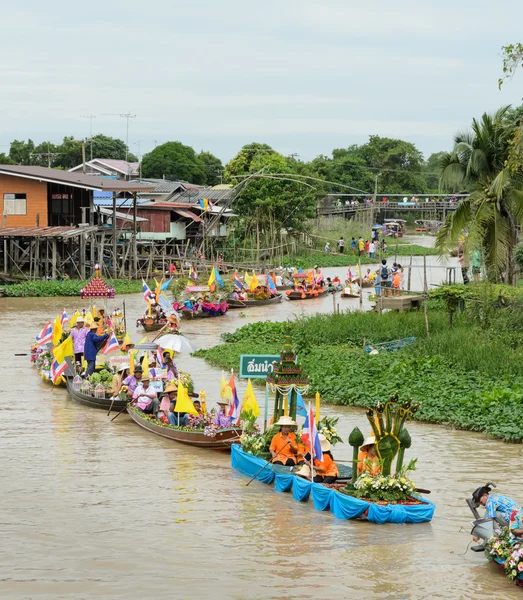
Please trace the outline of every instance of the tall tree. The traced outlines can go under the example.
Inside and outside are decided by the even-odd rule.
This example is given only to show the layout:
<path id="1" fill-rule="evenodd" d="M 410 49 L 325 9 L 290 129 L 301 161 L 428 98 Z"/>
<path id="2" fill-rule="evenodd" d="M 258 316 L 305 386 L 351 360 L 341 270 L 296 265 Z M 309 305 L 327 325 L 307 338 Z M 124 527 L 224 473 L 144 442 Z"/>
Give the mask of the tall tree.
<path id="1" fill-rule="evenodd" d="M 513 269 L 513 252 L 517 239 L 517 228 L 523 221 L 523 175 L 521 171 L 511 171 L 507 164 L 510 143 L 514 133 L 514 125 L 507 121 L 508 106 L 491 115 L 483 114 L 480 120 L 473 119 L 471 130 L 456 134 L 454 150 L 446 154 L 443 160 L 442 187 L 451 191 L 461 190 L 466 183 L 471 188 L 471 194 L 460 202 L 455 212 L 449 216 L 437 237 L 437 247 L 443 250 L 455 245 L 464 228 L 468 228 L 471 236 L 482 249 L 489 279 L 495 281 L 502 279 L 512 283 Z"/>
<path id="2" fill-rule="evenodd" d="M 204 183 L 209 186 L 215 186 L 222 182 L 223 165 L 220 159 L 209 152 L 205 151 L 201 151 L 198 155 L 198 158 L 202 164 L 205 172 L 205 179 Z"/>
<path id="3" fill-rule="evenodd" d="M 439 184 L 442 171 L 442 163 L 447 153 L 442 151 L 430 155 L 425 164 L 422 172 L 423 172 L 428 189 L 428 191 L 436 193 L 439 189 Z"/>
<path id="4" fill-rule="evenodd" d="M 10 146 L 9 157 L 13 162 L 14 164 L 23 165 L 31 165 L 31 156 L 34 152 L 35 147 L 34 142 L 29 138 L 27 142 L 20 140 L 13 140 Z"/>
<path id="5" fill-rule="evenodd" d="M 0 153 L 0 164 L 16 164 L 9 156 L 4 153 Z"/>
<path id="6" fill-rule="evenodd" d="M 173 180 L 181 180 L 196 184 L 205 184 L 205 169 L 203 163 L 196 154 L 193 148 L 176 141 L 177 142 L 168 142 L 158 146 L 148 154 L 144 155 L 142 162 L 142 172 L 144 177 L 157 178 L 165 178 Z"/>

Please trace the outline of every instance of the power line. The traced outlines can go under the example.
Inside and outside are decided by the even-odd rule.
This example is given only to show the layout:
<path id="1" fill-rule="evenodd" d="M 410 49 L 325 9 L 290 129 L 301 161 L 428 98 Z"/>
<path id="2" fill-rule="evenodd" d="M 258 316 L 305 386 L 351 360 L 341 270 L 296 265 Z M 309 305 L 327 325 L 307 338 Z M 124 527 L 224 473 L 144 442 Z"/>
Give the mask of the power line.
<path id="1" fill-rule="evenodd" d="M 126 124 L 126 153 L 125 160 L 128 161 L 129 145 L 129 123 L 130 119 L 136 118 L 137 114 L 133 114 L 129 111 L 126 113 L 102 113 L 103 116 L 118 116 L 126 119 L 127 123 Z"/>

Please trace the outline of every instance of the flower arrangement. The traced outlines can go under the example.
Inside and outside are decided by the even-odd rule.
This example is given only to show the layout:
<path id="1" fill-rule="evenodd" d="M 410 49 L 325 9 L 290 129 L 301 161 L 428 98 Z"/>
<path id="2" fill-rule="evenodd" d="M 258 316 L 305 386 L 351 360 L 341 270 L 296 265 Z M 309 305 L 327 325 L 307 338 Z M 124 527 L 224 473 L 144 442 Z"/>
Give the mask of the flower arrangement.
<path id="1" fill-rule="evenodd" d="M 340 491 L 349 495 L 376 502 L 403 502 L 409 500 L 411 496 L 415 493 L 416 487 L 415 483 L 406 475 L 408 471 L 415 470 L 417 459 L 412 459 L 410 463 L 395 474 L 386 476 L 379 473 L 375 476 L 371 475 L 368 471 L 364 471 L 353 484 L 349 484 L 346 488 L 342 488 Z"/>
<path id="2" fill-rule="evenodd" d="M 279 430 L 279 428 L 274 426 L 269 428 L 263 433 L 244 431 L 240 439 L 241 446 L 244 451 L 259 457 L 266 455 L 269 451 L 269 447 L 273 437 Z"/>
<path id="3" fill-rule="evenodd" d="M 503 527 L 496 529 L 494 534 L 487 542 L 485 546 L 485 555 L 487 559 L 502 562 L 506 561 L 512 550 L 511 537 L 508 527 Z"/>
<path id="4" fill-rule="evenodd" d="M 318 432 L 323 434 L 332 446 L 334 446 L 339 442 L 343 442 L 342 438 L 338 435 L 337 425 L 340 418 L 326 417 L 328 416 L 322 418 L 318 424 Z"/>
<path id="5" fill-rule="evenodd" d="M 505 564 L 505 573 L 508 578 L 513 581 L 518 576 L 523 576 L 523 548 L 520 542 L 516 542 L 511 549 L 510 553 L 507 558 Z"/>

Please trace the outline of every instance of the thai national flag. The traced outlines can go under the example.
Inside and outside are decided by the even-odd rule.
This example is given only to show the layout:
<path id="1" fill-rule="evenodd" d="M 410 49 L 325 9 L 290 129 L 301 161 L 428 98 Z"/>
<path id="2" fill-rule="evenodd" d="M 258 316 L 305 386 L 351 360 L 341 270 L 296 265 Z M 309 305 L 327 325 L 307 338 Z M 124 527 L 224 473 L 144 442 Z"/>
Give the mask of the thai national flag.
<path id="1" fill-rule="evenodd" d="M 60 320 L 63 329 L 65 326 L 65 325 L 69 323 L 69 319 L 66 312 L 65 308 L 64 308 L 61 315 Z"/>
<path id="2" fill-rule="evenodd" d="M 156 359 L 157 367 L 163 370 L 166 366 L 163 359 L 163 355 L 162 350 L 160 346 L 158 346 L 156 354 Z"/>
<path id="3" fill-rule="evenodd" d="M 232 389 L 232 394 L 228 416 L 232 417 L 232 420 L 239 419 L 241 410 L 240 407 L 240 402 L 237 393 L 235 382 L 234 373 L 232 373 L 229 383 L 229 387 Z"/>
<path id="4" fill-rule="evenodd" d="M 144 300 L 148 303 L 154 300 L 155 302 L 156 297 L 155 295 L 150 289 L 145 281 L 146 280 L 142 280 L 142 284 L 143 294 Z"/>
<path id="5" fill-rule="evenodd" d="M 235 272 L 233 276 L 233 282 L 236 287 L 241 290 L 244 288 L 243 282 L 241 280 L 236 272 Z"/>
<path id="6" fill-rule="evenodd" d="M 321 444 L 319 439 L 313 412 L 311 407 L 309 406 L 308 412 L 305 421 L 301 438 L 306 446 L 313 450 L 314 458 L 321 461 L 323 460 L 323 454 L 321 448 Z"/>
<path id="7" fill-rule="evenodd" d="M 54 357 L 51 366 L 51 377 L 52 381 L 56 384 L 58 380 L 66 371 L 68 366 L 66 362 L 59 363 Z"/>
<path id="8" fill-rule="evenodd" d="M 115 350 L 116 350 L 120 349 L 120 345 L 113 331 L 107 342 L 101 351 L 102 354 L 107 354 Z"/>
<path id="9" fill-rule="evenodd" d="M 53 328 L 51 322 L 48 322 L 44 327 L 40 333 L 36 337 L 36 341 L 37 345 L 42 345 L 51 342 L 53 338 Z"/>

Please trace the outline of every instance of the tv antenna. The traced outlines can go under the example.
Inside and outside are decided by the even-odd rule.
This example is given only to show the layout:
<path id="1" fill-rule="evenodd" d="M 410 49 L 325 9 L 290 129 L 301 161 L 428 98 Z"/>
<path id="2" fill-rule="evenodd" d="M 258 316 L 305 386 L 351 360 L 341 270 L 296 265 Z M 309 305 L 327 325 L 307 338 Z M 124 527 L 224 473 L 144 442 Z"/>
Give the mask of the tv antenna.
<path id="1" fill-rule="evenodd" d="M 126 124 L 126 151 L 125 160 L 128 161 L 129 146 L 128 142 L 129 138 L 129 121 L 137 116 L 136 114 L 132 114 L 129 110 L 127 113 L 102 113 L 103 116 L 117 116 L 126 119 L 127 123 Z"/>

